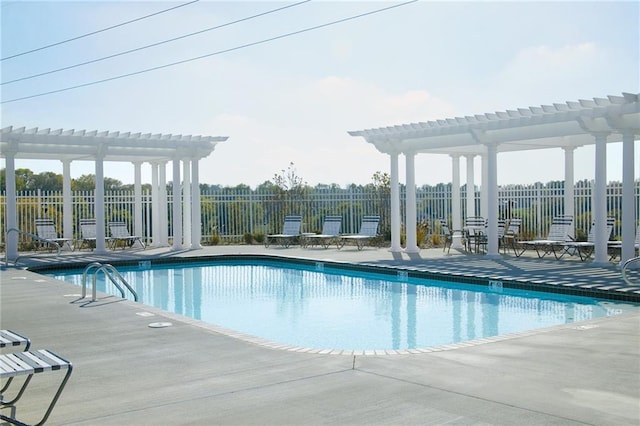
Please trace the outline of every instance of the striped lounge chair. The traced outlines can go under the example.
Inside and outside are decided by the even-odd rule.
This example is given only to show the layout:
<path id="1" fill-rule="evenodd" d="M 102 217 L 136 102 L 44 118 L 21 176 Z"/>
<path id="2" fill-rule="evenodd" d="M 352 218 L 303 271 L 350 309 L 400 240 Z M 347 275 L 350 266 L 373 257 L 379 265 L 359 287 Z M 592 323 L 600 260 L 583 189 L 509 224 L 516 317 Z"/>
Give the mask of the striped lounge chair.
<path id="1" fill-rule="evenodd" d="M 586 260 L 593 254 L 595 247 L 595 222 L 592 222 L 587 241 L 570 241 L 565 244 L 565 251 L 573 255 L 577 254 L 583 262 Z M 607 240 L 612 232 L 615 220 L 613 217 L 607 217 Z"/>
<path id="2" fill-rule="evenodd" d="M 273 244 L 278 244 L 285 248 L 287 248 L 297 240 L 300 238 L 301 232 L 302 216 L 298 215 L 290 215 L 285 217 L 282 233 L 278 234 L 270 234 L 265 237 L 265 247 L 267 248 Z"/>
<path id="3" fill-rule="evenodd" d="M 352 243 L 356 245 L 358 250 L 362 250 L 365 245 L 373 239 L 378 236 L 378 228 L 380 220 L 380 215 L 369 215 L 363 217 L 359 233 L 351 235 L 342 235 L 338 243 L 338 249 L 341 249 L 345 244 Z"/>
<path id="4" fill-rule="evenodd" d="M 17 404 L 21 399 L 35 375 L 50 372 L 67 370 L 41 420 L 33 424 L 41 425 L 46 422 L 59 398 L 72 372 L 72 363 L 49 350 L 44 349 L 30 351 L 30 339 L 10 330 L 0 330 L 0 348 L 12 348 L 25 345 L 23 352 L 0 353 L 0 379 L 5 383 L 0 392 L 0 409 L 9 409 L 9 415 L 0 414 L 0 421 L 18 425 L 26 425 L 25 420 L 16 418 Z M 26 376 L 22 384 L 16 392 L 11 392 L 11 398 L 6 392 L 14 390 L 9 386 L 14 378 Z"/>
<path id="5" fill-rule="evenodd" d="M 552 253 L 556 259 L 560 259 L 566 252 L 565 247 L 566 243 L 572 241 L 573 229 L 573 216 L 558 216 L 553 219 L 547 238 L 538 240 L 522 241 L 517 242 L 518 249 L 515 256 L 520 257 L 526 250 L 531 249 L 535 250 L 539 258 L 542 258 L 551 253 Z"/>
<path id="6" fill-rule="evenodd" d="M 58 237 L 57 231 L 53 220 L 46 218 L 35 219 L 35 223 L 37 236 L 41 239 L 38 243 L 37 248 L 47 246 L 51 250 L 51 246 L 57 244 L 59 248 L 65 248 L 71 249 L 71 245 L 72 239 L 62 238 Z"/>
<path id="7" fill-rule="evenodd" d="M 131 235 L 128 228 L 126 223 L 121 221 L 113 221 L 108 224 L 111 236 L 110 235 L 110 240 L 112 249 L 115 249 L 121 242 L 124 250 L 125 247 L 132 247 L 137 242 L 144 250 L 145 245 L 142 241 L 142 237 L 133 235 Z"/>
<path id="8" fill-rule="evenodd" d="M 319 234 L 315 234 L 305 235 L 303 239 L 305 246 L 311 246 L 320 245 L 326 249 L 331 244 L 337 241 L 340 235 L 342 216 L 326 216 L 323 225 L 322 232 Z"/>

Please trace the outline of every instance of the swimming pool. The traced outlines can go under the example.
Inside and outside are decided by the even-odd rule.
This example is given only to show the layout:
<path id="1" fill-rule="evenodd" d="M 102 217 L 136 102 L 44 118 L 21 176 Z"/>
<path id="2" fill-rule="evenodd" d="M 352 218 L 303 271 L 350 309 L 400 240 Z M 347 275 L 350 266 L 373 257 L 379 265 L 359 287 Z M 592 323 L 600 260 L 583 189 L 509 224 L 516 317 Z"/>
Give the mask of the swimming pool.
<path id="1" fill-rule="evenodd" d="M 521 332 L 635 311 L 640 308 L 637 304 L 595 299 L 587 297 L 509 289 L 496 282 L 486 286 L 412 277 L 405 271 L 386 271 L 382 273 L 348 270 L 322 262 L 305 264 L 253 259 L 247 260 L 151 264 L 145 261 L 133 266 L 118 266 L 118 270 L 137 292 L 141 303 L 270 341 L 297 347 L 340 350 L 405 350 L 445 345 Z M 82 270 L 63 270 L 44 273 L 48 276 L 82 286 Z M 98 290 L 110 294 L 119 294 L 99 273 Z"/>

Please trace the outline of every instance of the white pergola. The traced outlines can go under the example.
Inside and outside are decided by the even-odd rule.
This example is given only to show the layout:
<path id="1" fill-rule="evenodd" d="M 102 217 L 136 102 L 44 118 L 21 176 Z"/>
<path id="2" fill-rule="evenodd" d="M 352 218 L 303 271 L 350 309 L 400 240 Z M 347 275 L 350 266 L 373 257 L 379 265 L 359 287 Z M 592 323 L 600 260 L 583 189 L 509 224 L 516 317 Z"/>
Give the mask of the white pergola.
<path id="1" fill-rule="evenodd" d="M 171 161 L 173 165 L 173 240 L 172 249 L 178 250 L 184 247 L 194 249 L 201 247 L 199 172 L 199 160 L 211 154 L 217 144 L 229 138 L 225 137 L 120 132 L 115 131 L 56 130 L 8 126 L 0 130 L 0 156 L 6 160 L 6 230 L 17 229 L 15 174 L 15 159 L 28 159 L 61 160 L 63 165 L 63 237 L 73 239 L 73 233 L 70 166 L 73 161 L 94 161 L 96 182 L 95 193 L 95 218 L 98 224 L 105 224 L 104 193 L 104 162 L 132 162 L 134 167 L 134 233 L 142 236 L 142 204 L 141 165 L 146 162 L 151 164 L 152 196 L 152 246 L 168 246 L 168 228 L 167 224 L 168 202 L 166 187 L 166 164 Z M 7 258 L 13 260 L 17 258 L 18 233 L 7 232 Z M 96 253 L 105 253 L 105 226 L 97 226 Z M 183 171 L 181 180 L 181 162 Z"/>
<path id="2" fill-rule="evenodd" d="M 474 188 L 473 157 L 481 155 L 482 175 L 481 212 L 488 218 L 488 242 L 487 257 L 499 258 L 497 231 L 498 213 L 497 154 L 503 152 L 555 148 L 563 148 L 565 155 L 565 214 L 573 215 L 574 172 L 573 155 L 575 148 L 595 143 L 595 176 L 593 217 L 595 221 L 595 264 L 607 264 L 606 144 L 616 142 L 623 143 L 622 165 L 623 169 L 622 262 L 634 256 L 635 209 L 634 194 L 634 142 L 640 133 L 640 109 L 639 94 L 623 93 L 622 95 L 549 105 L 423 122 L 349 132 L 350 136 L 359 136 L 375 146 L 377 150 L 390 156 L 392 252 L 400 252 L 400 200 L 398 170 L 399 154 L 404 154 L 406 161 L 406 253 L 418 252 L 416 232 L 415 156 L 422 153 L 447 154 L 452 157 L 452 219 L 454 229 L 461 229 L 460 170 L 460 156 L 467 157 L 467 188 Z M 469 217 L 475 214 L 474 191 L 468 191 L 467 210 Z"/>

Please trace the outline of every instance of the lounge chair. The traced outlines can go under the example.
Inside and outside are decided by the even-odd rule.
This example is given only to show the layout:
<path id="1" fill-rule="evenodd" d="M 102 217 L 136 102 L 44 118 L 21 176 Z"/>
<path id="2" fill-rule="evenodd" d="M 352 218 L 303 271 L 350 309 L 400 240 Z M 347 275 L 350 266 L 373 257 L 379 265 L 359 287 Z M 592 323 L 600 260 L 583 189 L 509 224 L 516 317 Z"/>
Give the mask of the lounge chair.
<path id="1" fill-rule="evenodd" d="M 515 244 L 518 248 L 514 250 L 517 257 L 521 256 L 527 249 L 534 249 L 540 259 L 553 252 L 555 258 L 559 259 L 568 252 L 564 248 L 566 243 L 572 241 L 573 229 L 573 216 L 558 216 L 553 219 L 547 238 L 545 239 L 525 241 L 519 241 Z"/>
<path id="2" fill-rule="evenodd" d="M 610 256 L 610 260 L 612 260 L 619 256 L 620 256 L 622 248 L 622 241 L 608 241 L 608 249 Z M 636 230 L 636 234 L 634 242 L 635 252 L 637 256 L 640 251 L 640 223 Z"/>
<path id="3" fill-rule="evenodd" d="M 28 351 L 31 344 L 30 339 L 11 330 L 0 330 L 0 348 L 4 351 L 15 351 L 15 349 L 24 346 L 21 350 Z M 1 396 L 2 396 L 11 384 L 13 377 L 9 377 L 0 390 L 0 400 L 2 400 Z"/>
<path id="4" fill-rule="evenodd" d="M 11 348 L 18 346 L 25 346 L 23 350 L 28 351 L 31 343 L 30 339 L 15 332 L 10 330 L 2 329 L 4 330 L 0 330 L 0 349 Z"/>
<path id="5" fill-rule="evenodd" d="M 443 253 L 446 249 L 448 254 L 450 253 L 450 249 L 452 245 L 454 236 L 458 233 L 462 238 L 463 234 L 463 230 L 451 230 L 448 224 L 445 219 L 440 219 L 441 234 L 443 239 L 444 239 L 443 244 Z"/>
<path id="6" fill-rule="evenodd" d="M 270 234 L 265 236 L 265 247 L 267 248 L 273 244 L 278 244 L 285 248 L 287 248 L 298 239 L 299 239 L 301 234 L 300 230 L 301 230 L 302 217 L 299 215 L 290 215 L 285 217 L 282 234 Z"/>
<path id="7" fill-rule="evenodd" d="M 592 222 L 587 241 L 571 241 L 566 243 L 564 248 L 567 253 L 580 255 L 579 256 L 582 262 L 587 259 L 593 254 L 595 247 L 595 222 Z M 607 240 L 612 232 L 615 221 L 614 217 L 607 217 Z"/>
<path id="8" fill-rule="evenodd" d="M 0 354 L 0 379 L 10 382 L 13 378 L 21 376 L 27 376 L 19 390 L 11 399 L 7 399 L 6 394 L 0 400 L 0 408 L 5 409 L 10 409 L 10 416 L 0 414 L 0 420 L 18 425 L 25 425 L 24 420 L 16 419 L 16 405 L 24 394 L 34 375 L 48 372 L 66 370 L 66 373 L 61 382 L 42 419 L 35 424 L 40 425 L 44 424 L 48 418 L 64 388 L 72 372 L 72 363 L 48 350 L 42 349 L 39 350 Z M 3 389 L 8 388 L 8 382 Z"/>
<path id="9" fill-rule="evenodd" d="M 342 217 L 340 216 L 326 216 L 324 220 L 322 231 L 320 234 L 315 234 L 305 235 L 303 239 L 305 246 L 310 246 L 320 245 L 326 249 L 334 242 L 337 242 L 340 233 Z"/>
<path id="10" fill-rule="evenodd" d="M 39 238 L 45 241 L 37 241 L 36 250 L 40 247 L 48 246 L 50 251 L 53 245 L 47 243 L 56 243 L 61 248 L 65 247 L 71 250 L 71 245 L 72 239 L 63 238 L 59 238 L 57 232 L 53 219 L 42 218 L 40 219 L 35 219 L 36 232 Z"/>
<path id="11" fill-rule="evenodd" d="M 353 243 L 357 246 L 358 250 L 362 250 L 365 244 L 378 236 L 378 228 L 380 219 L 380 215 L 369 215 L 363 217 L 359 233 L 351 235 L 342 235 L 337 244 L 339 250 L 347 243 Z"/>
<path id="12" fill-rule="evenodd" d="M 80 237 L 76 245 L 80 251 L 85 247 L 90 248 L 93 250 L 96 246 L 96 231 L 97 226 L 96 219 L 80 219 L 79 223 L 80 229 Z"/>
<path id="13" fill-rule="evenodd" d="M 137 241 L 143 249 L 147 246 L 142 242 L 142 237 L 138 236 L 131 235 L 128 228 L 126 223 L 121 221 L 114 221 L 108 223 L 109 228 L 111 236 L 110 237 L 110 241 L 112 249 L 115 249 L 121 242 L 124 250 L 125 247 L 132 247 Z"/>

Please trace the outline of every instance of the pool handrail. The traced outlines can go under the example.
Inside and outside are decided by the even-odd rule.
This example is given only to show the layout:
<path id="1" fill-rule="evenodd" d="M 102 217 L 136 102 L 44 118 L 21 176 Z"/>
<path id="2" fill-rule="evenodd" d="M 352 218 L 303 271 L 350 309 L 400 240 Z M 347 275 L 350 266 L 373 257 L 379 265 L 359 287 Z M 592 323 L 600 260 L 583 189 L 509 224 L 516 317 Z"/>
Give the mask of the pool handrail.
<path id="1" fill-rule="evenodd" d="M 118 280 L 130 291 L 134 298 L 134 301 L 138 302 L 138 296 L 136 292 L 129 284 L 126 280 L 117 270 L 112 264 L 103 264 L 99 262 L 93 262 L 86 266 L 83 272 L 82 285 L 82 298 L 86 298 L 86 279 L 88 274 L 91 269 L 97 269 L 93 272 L 92 285 L 92 300 L 94 303 L 97 299 L 97 292 L 96 288 L 97 278 L 97 274 L 102 271 L 103 273 L 116 287 L 120 291 L 122 298 L 126 298 L 125 292 L 118 282 Z"/>
<path id="2" fill-rule="evenodd" d="M 621 268 L 622 277 L 627 284 L 631 286 L 635 285 L 639 285 L 631 282 L 631 281 L 627 275 L 627 270 L 632 263 L 638 262 L 640 267 L 640 256 L 638 256 L 625 261 Z"/>

